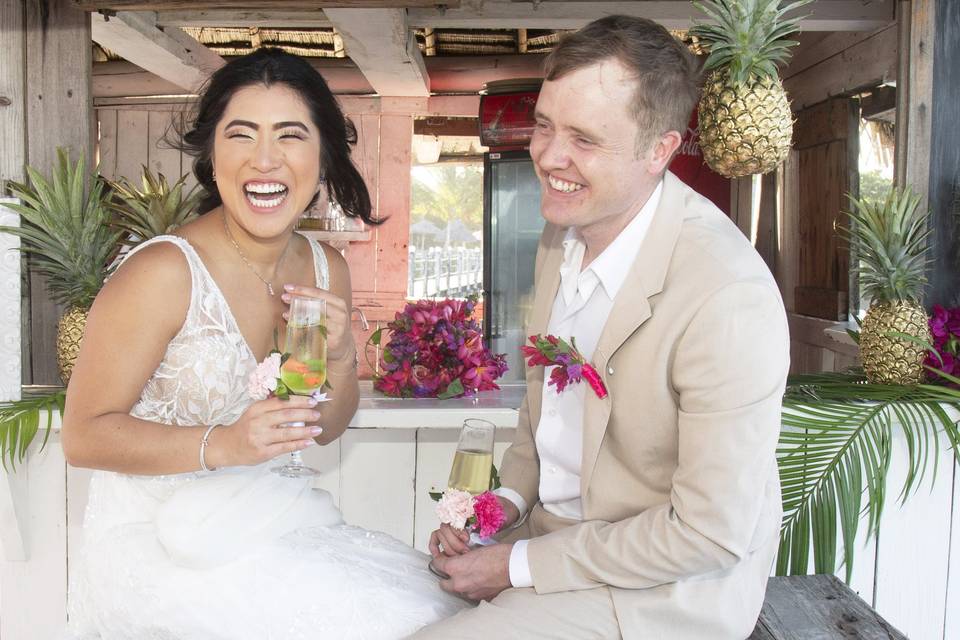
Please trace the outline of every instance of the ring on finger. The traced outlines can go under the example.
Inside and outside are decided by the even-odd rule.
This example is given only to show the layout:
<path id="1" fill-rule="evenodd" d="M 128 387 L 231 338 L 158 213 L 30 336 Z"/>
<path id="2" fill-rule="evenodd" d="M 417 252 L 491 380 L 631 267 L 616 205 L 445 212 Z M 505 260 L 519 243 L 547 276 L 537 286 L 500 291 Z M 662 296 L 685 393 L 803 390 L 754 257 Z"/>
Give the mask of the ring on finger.
<path id="1" fill-rule="evenodd" d="M 442 542 L 438 542 L 438 549 L 440 553 L 444 553 L 444 546 Z"/>

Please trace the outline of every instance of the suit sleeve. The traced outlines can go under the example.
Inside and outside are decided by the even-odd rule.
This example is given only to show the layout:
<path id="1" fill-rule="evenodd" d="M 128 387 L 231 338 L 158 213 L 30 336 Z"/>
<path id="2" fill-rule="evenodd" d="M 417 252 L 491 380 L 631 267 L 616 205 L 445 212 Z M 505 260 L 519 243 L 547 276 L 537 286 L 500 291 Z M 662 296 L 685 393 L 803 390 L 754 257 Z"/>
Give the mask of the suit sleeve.
<path id="1" fill-rule="evenodd" d="M 775 452 L 779 434 L 781 403 L 789 362 L 789 341 L 786 320 L 779 294 L 766 282 L 729 284 L 707 299 L 678 340 L 670 376 L 678 401 L 678 465 L 673 476 L 669 501 L 618 522 L 587 521 L 529 541 L 528 553 L 535 589 L 540 593 L 593 588 L 602 585 L 633 589 L 646 588 L 730 568 L 755 549 L 758 535 L 764 542 L 776 533 L 779 517 L 779 495 L 771 497 L 771 478 L 775 478 Z"/>

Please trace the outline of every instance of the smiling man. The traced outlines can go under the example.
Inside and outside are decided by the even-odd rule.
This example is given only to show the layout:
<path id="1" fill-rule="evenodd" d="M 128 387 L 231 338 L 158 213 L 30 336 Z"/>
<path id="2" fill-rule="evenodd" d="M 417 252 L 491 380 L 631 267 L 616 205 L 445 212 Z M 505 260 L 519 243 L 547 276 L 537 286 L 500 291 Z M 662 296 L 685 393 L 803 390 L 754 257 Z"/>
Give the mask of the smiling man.
<path id="1" fill-rule="evenodd" d="M 585 384 L 570 385 L 562 393 L 546 383 L 551 367 L 530 367 L 515 440 L 503 460 L 501 500 L 512 528 L 501 544 L 469 550 L 461 533 L 445 525 L 430 538 L 435 567 L 449 575 L 442 588 L 485 603 L 420 632 L 415 638 L 612 638 L 740 640 L 749 636 L 758 617 L 778 541 L 781 506 L 775 453 L 789 353 L 786 317 L 776 284 L 760 257 L 722 212 L 667 171 L 698 96 L 698 64 L 685 48 L 660 25 L 644 19 L 612 16 L 594 22 L 562 41 L 547 60 L 530 150 L 542 190 L 542 215 L 547 221 L 536 260 L 536 296 L 528 332 L 572 339 L 601 375 L 609 395 L 602 397 Z"/>

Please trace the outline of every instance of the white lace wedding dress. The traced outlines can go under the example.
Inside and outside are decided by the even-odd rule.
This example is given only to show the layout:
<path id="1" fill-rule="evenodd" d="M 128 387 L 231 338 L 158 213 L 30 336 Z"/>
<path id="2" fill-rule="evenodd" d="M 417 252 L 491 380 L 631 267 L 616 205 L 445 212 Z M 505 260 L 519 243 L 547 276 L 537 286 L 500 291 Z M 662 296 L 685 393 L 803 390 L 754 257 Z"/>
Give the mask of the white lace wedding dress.
<path id="1" fill-rule="evenodd" d="M 386 639 L 402 638 L 429 623 L 453 614 L 468 604 L 441 591 L 426 567 L 429 557 L 386 535 L 346 525 L 327 492 L 311 489 L 309 479 L 290 479 L 269 472 L 269 464 L 166 476 L 139 476 L 100 471 L 93 473 L 84 525 L 84 547 L 70 565 L 69 637 L 105 640 Z M 193 277 L 189 310 L 181 331 L 170 343 L 159 367 L 149 380 L 130 415 L 170 425 L 232 424 L 250 403 L 245 382 L 256 363 L 223 296 L 193 248 L 182 238 L 166 236 L 148 242 L 172 242 L 185 253 Z M 322 249 L 312 240 L 318 287 L 328 288 L 328 269 Z"/>

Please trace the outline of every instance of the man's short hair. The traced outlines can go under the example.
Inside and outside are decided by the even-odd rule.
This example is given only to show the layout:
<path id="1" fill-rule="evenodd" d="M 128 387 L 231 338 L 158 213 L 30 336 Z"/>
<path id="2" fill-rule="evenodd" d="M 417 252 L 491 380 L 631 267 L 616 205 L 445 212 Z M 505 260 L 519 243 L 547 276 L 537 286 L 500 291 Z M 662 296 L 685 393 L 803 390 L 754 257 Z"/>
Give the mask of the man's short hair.
<path id="1" fill-rule="evenodd" d="M 646 148 L 668 131 L 677 131 L 682 135 L 686 132 L 692 110 L 699 98 L 700 86 L 700 64 L 688 48 L 661 25 L 649 19 L 619 15 L 612 15 L 594 21 L 577 31 L 565 36 L 545 60 L 545 79 L 550 80 L 558 79 L 571 72 L 611 59 L 616 59 L 635 76 L 636 82 L 632 112 L 639 126 L 637 145 L 638 151 Z"/>

